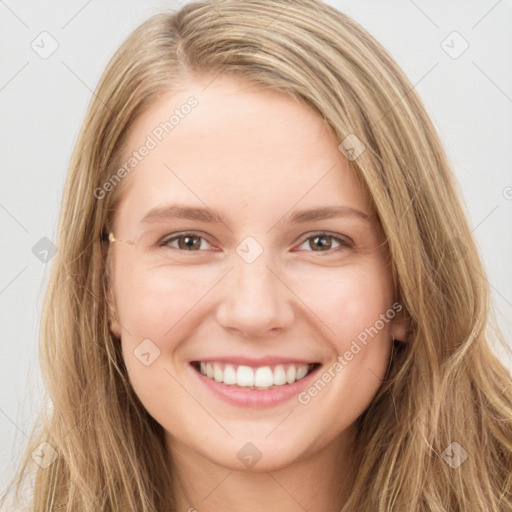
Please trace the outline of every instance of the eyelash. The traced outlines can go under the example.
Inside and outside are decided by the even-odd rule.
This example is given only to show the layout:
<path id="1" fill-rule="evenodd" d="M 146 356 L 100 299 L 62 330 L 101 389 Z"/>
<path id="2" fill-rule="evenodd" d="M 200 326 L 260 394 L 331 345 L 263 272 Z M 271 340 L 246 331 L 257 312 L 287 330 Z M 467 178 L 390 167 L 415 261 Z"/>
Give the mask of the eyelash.
<path id="1" fill-rule="evenodd" d="M 334 248 L 324 251 L 315 251 L 311 250 L 307 252 L 314 252 L 322 254 L 331 254 L 340 250 L 351 248 L 353 246 L 353 242 L 349 240 L 336 235 L 331 234 L 327 232 L 315 232 L 301 242 L 300 245 L 316 237 L 323 237 L 332 239 L 339 243 L 339 247 Z M 205 237 L 193 232 L 182 232 L 184 233 L 174 234 L 170 237 L 166 238 L 159 244 L 161 247 L 165 247 L 177 250 L 183 252 L 204 252 L 200 249 L 196 250 L 185 250 L 169 246 L 171 242 L 187 236 L 193 237 L 197 237 L 204 240 L 211 245 L 212 245 Z"/>

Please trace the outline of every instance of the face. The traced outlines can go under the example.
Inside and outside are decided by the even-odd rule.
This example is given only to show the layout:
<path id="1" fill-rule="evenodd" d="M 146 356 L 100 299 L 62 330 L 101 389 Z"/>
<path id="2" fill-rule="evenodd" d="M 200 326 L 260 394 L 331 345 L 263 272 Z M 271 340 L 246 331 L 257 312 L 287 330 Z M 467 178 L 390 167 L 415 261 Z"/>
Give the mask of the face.
<path id="1" fill-rule="evenodd" d="M 314 455 L 346 436 L 374 397 L 387 371 L 392 338 L 404 339 L 404 327 L 394 300 L 394 289 L 379 224 L 349 162 L 338 149 L 338 143 L 312 109 L 278 93 L 263 90 L 231 78 L 219 77 L 205 89 L 208 80 L 187 83 L 182 89 L 158 101 L 138 119 L 130 135 L 125 156 L 127 161 L 142 145 L 152 146 L 124 179 L 122 197 L 112 226 L 116 241 L 110 247 L 112 320 L 111 329 L 121 339 L 123 356 L 133 388 L 150 415 L 165 429 L 169 446 L 181 446 L 223 467 L 268 471 Z M 161 125 L 179 108 L 179 120 L 167 134 Z M 181 108 L 192 95 L 198 102 L 193 108 Z"/>

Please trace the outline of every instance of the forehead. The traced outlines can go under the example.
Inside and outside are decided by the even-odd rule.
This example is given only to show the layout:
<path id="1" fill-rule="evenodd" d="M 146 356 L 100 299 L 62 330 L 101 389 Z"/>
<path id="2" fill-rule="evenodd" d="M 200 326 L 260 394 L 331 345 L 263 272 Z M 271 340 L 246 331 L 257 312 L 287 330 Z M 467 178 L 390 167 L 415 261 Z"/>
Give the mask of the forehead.
<path id="1" fill-rule="evenodd" d="M 283 214 L 297 205 L 304 208 L 325 204 L 346 206 L 369 211 L 369 202 L 348 161 L 338 149 L 338 143 L 319 115 L 307 105 L 277 92 L 260 88 L 241 80 L 221 76 L 212 81 L 208 79 L 191 81 L 154 103 L 135 123 L 126 144 L 124 158 L 125 162 L 144 145 L 152 147 L 125 178 L 124 189 L 116 216 L 118 222 L 133 224 L 139 221 L 148 209 L 176 202 L 222 210 L 228 217 L 235 216 L 241 221 Z M 194 108 L 183 108 L 191 99 L 195 99 Z"/>

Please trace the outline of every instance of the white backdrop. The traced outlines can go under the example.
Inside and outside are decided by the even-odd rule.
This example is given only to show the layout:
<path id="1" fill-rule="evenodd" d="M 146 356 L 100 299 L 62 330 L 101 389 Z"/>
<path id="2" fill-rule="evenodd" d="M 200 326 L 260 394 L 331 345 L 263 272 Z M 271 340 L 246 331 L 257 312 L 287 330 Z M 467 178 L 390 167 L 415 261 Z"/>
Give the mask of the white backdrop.
<path id="1" fill-rule="evenodd" d="M 0 309 L 1 348 L 0 371 L 0 488 L 4 488 L 13 471 L 27 438 L 42 391 L 37 360 L 39 319 L 44 290 L 51 262 L 41 261 L 41 250 L 50 248 L 55 238 L 62 189 L 71 152 L 89 100 L 104 68 L 115 50 L 137 25 L 158 11 L 177 9 L 179 1 L 74 0 L 70 1 L 0 0 L 0 79 L 1 121 L 0 154 L 1 158 L 0 219 L 1 224 Z M 508 0 L 451 1 L 401 0 L 378 1 L 330 0 L 331 4 L 355 19 L 381 42 L 401 65 L 422 98 L 442 138 L 462 189 L 471 223 L 487 269 L 498 320 L 508 341 L 512 344 L 512 84 L 512 2 Z"/>

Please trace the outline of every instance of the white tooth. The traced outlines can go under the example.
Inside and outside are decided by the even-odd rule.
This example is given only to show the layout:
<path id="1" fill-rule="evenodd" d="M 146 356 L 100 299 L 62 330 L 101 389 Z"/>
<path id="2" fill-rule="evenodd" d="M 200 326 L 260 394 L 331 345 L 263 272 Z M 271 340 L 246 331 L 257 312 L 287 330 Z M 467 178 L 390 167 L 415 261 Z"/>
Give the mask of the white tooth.
<path id="1" fill-rule="evenodd" d="M 223 382 L 228 385 L 237 385 L 243 387 L 255 387 L 263 389 L 279 385 L 291 384 L 303 378 L 307 375 L 309 369 L 309 365 L 302 365 L 298 366 L 290 364 L 285 372 L 285 365 L 276 365 L 273 372 L 271 366 L 266 366 L 255 369 L 251 367 L 242 365 L 237 367 L 230 364 L 225 364 L 214 362 L 200 362 L 200 373 L 217 382 Z M 221 369 L 224 365 L 224 370 Z"/>
<path id="2" fill-rule="evenodd" d="M 220 382 L 224 381 L 223 380 L 223 373 L 219 364 L 218 363 L 214 363 L 213 368 L 214 373 L 214 377 L 215 381 Z"/>
<path id="3" fill-rule="evenodd" d="M 306 376 L 309 366 L 307 365 L 302 365 L 298 368 L 296 376 L 296 380 L 299 380 Z"/>
<path id="4" fill-rule="evenodd" d="M 289 383 L 287 384 L 292 384 L 296 379 L 296 370 L 294 365 L 289 365 L 289 366 L 286 373 L 286 381 Z"/>
<path id="5" fill-rule="evenodd" d="M 261 367 L 256 370 L 255 374 L 254 385 L 257 387 L 263 388 L 272 386 L 274 383 L 272 369 L 268 366 L 264 366 L 266 367 Z"/>
<path id="6" fill-rule="evenodd" d="M 252 368 L 247 366 L 239 366 L 237 370 L 237 385 L 244 387 L 249 387 L 254 386 L 254 372 Z"/>
<path id="7" fill-rule="evenodd" d="M 274 370 L 274 378 L 273 376 L 274 385 L 282 385 L 286 384 L 287 380 L 286 379 L 286 373 L 285 373 L 283 365 L 277 365 Z"/>
<path id="8" fill-rule="evenodd" d="M 224 384 L 231 385 L 232 385 L 236 384 L 237 380 L 236 373 L 232 365 L 226 364 L 224 370 Z"/>

